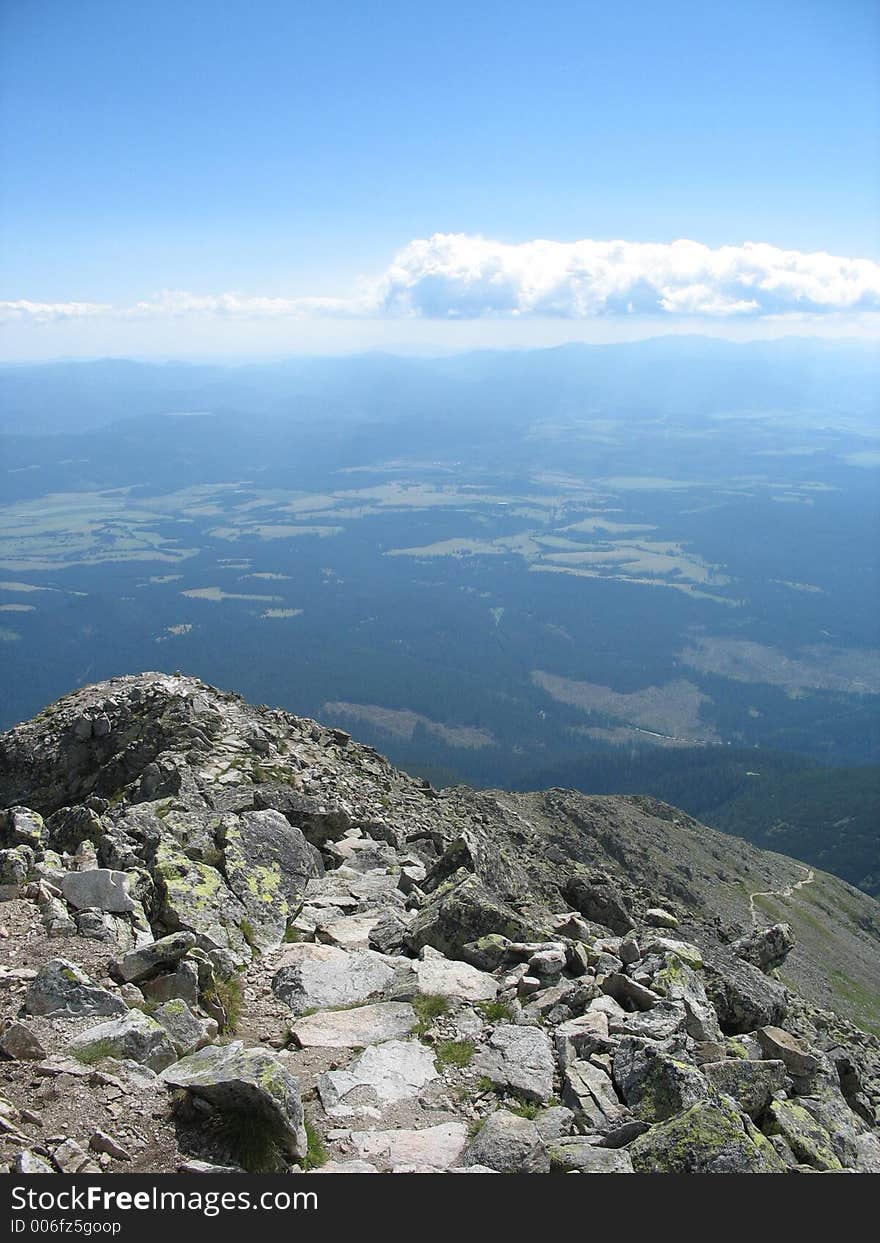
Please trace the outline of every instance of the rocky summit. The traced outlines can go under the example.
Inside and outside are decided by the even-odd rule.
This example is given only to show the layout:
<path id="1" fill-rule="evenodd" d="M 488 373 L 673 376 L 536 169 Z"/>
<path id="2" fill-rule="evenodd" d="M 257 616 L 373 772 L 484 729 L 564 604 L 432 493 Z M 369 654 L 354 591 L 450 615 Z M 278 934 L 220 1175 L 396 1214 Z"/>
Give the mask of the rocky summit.
<path id="1" fill-rule="evenodd" d="M 560 789 L 528 794 L 430 788 L 337 729 L 241 701 L 191 677 L 146 673 L 79 689 L 0 737 L 0 1165 L 24 1173 L 123 1171 L 734 1173 L 880 1172 L 880 907 L 840 880 L 711 830 L 665 804 L 641 797 L 589 797 Z"/>

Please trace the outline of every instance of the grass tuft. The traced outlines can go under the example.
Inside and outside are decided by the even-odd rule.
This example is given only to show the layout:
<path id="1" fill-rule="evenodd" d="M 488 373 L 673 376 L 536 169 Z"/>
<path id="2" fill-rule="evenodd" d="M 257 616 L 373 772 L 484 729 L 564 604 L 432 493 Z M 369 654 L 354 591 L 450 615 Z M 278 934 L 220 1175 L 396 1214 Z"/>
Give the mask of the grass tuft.
<path id="1" fill-rule="evenodd" d="M 442 1065 L 464 1067 L 470 1064 L 474 1056 L 475 1048 L 472 1040 L 449 1040 L 441 1041 L 436 1047 L 436 1054 L 438 1062 Z"/>
<path id="2" fill-rule="evenodd" d="M 449 999 L 439 994 L 425 994 L 414 997 L 411 1002 L 419 1020 L 415 1029 L 418 1035 L 424 1035 L 429 1029 L 437 1018 L 448 1012 L 450 1006 Z"/>

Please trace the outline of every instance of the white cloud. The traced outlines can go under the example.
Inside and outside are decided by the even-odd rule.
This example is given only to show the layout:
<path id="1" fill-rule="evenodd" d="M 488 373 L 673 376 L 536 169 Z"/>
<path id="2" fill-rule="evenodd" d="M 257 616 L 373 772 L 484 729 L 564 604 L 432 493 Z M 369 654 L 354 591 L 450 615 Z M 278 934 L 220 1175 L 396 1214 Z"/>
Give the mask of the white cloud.
<path id="1" fill-rule="evenodd" d="M 228 292 L 208 295 L 168 289 L 125 308 L 90 302 L 41 303 L 24 300 L 0 302 L 0 320 L 44 323 L 56 320 L 106 316 L 118 319 L 311 320 L 332 317 L 456 321 L 488 319 L 512 321 L 531 318 L 578 320 L 651 316 L 680 321 L 692 317 L 726 320 L 815 316 L 880 310 L 880 265 L 870 260 L 785 250 L 760 242 L 714 248 L 686 239 L 668 243 L 584 240 L 572 242 L 534 241 L 512 245 L 466 234 L 438 234 L 408 243 L 378 279 L 361 281 L 359 295 L 349 298 L 279 298 Z"/>
<path id="2" fill-rule="evenodd" d="M 84 318 L 112 313 L 113 309 L 110 305 L 85 302 L 68 302 L 46 303 L 27 300 L 7 301 L 0 300 L 0 322 L 19 321 L 45 323 L 59 320 Z"/>
<path id="3" fill-rule="evenodd" d="M 573 319 L 623 314 L 727 316 L 880 309 L 880 266 L 872 261 L 790 251 L 757 242 L 713 249 L 686 239 L 667 244 L 585 240 L 568 243 L 537 240 L 514 246 L 463 234 L 437 234 L 429 239 L 414 241 L 402 250 L 376 288 L 377 309 L 392 314 L 436 317 L 557 316 Z"/>

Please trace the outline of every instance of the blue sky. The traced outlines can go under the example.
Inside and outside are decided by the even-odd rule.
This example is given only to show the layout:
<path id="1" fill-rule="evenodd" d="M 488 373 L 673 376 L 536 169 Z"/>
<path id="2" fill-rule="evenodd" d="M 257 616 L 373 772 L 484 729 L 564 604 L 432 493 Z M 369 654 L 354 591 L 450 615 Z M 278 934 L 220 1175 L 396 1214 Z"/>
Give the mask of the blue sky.
<path id="1" fill-rule="evenodd" d="M 2 7 L 2 300 L 56 309 L 40 313 L 19 307 L 6 325 L 5 356 L 108 352 L 223 348 L 236 332 L 244 353 L 307 338 L 343 342 L 369 319 L 377 342 L 396 340 L 404 320 L 471 319 L 475 343 L 488 321 L 537 320 L 563 319 L 568 326 L 627 315 L 627 332 L 658 317 L 678 329 L 683 317 L 774 322 L 801 305 L 805 276 L 789 300 L 750 298 L 708 258 L 683 292 L 664 255 L 627 254 L 626 294 L 559 302 L 558 289 L 523 302 L 520 286 L 500 303 L 484 297 L 486 281 L 520 282 L 523 255 L 530 280 L 545 258 L 516 249 L 531 241 L 665 243 L 687 238 L 714 251 L 754 241 L 781 250 L 880 260 L 878 130 L 880 6 L 860 0 L 609 3 L 423 3 L 274 0 L 149 0 L 4 0 Z M 863 324 L 879 304 L 874 266 L 821 275 L 822 289 L 802 305 L 820 319 L 850 311 Z M 362 279 L 379 281 L 409 243 L 442 234 L 464 239 L 404 262 L 407 305 L 385 285 L 364 298 Z M 546 260 L 584 285 L 594 265 L 623 262 L 590 249 Z M 169 289 L 209 299 L 233 292 L 241 301 L 221 305 L 155 299 Z M 476 265 L 478 297 L 462 301 L 462 271 Z M 779 262 L 758 256 L 761 280 L 777 289 Z M 478 236 L 511 250 L 474 251 Z M 329 315 L 312 300 L 342 300 Z"/>

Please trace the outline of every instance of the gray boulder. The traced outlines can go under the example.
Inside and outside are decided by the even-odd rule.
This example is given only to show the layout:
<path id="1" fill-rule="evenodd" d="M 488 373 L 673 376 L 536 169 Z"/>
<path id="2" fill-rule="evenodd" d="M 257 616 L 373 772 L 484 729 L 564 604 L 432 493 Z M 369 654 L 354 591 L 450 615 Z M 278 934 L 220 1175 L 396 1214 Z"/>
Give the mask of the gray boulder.
<path id="1" fill-rule="evenodd" d="M 688 1062 L 679 1059 L 649 1043 L 629 1037 L 621 1041 L 613 1060 L 613 1078 L 622 1098 L 638 1118 L 651 1123 L 663 1121 L 706 1099 L 709 1094 L 708 1082 L 699 1070 Z"/>
<path id="2" fill-rule="evenodd" d="M 69 1051 L 76 1059 L 89 1063 L 108 1058 L 134 1061 L 158 1073 L 177 1059 L 176 1049 L 165 1027 L 139 1010 L 131 1009 L 122 1017 L 88 1029 L 70 1041 Z"/>
<path id="3" fill-rule="evenodd" d="M 572 876 L 564 886 L 563 895 L 568 902 L 587 919 L 602 925 L 618 935 L 625 935 L 633 929 L 634 925 L 628 900 L 617 886 L 606 876 L 598 874 L 588 878 L 578 875 Z"/>
<path id="4" fill-rule="evenodd" d="M 237 1041 L 225 1046 L 209 1046 L 191 1054 L 162 1072 L 161 1078 L 171 1089 L 184 1089 L 205 1100 L 221 1113 L 243 1114 L 263 1120 L 277 1132 L 280 1144 L 289 1158 L 298 1159 L 305 1155 L 308 1146 L 298 1082 L 271 1052 L 259 1047 L 245 1048 L 241 1041 Z"/>
<path id="5" fill-rule="evenodd" d="M 428 944 L 452 958 L 461 958 L 465 946 L 490 934 L 499 934 L 511 940 L 528 941 L 533 931 L 519 913 L 492 892 L 477 876 L 468 874 L 456 883 L 446 882 L 418 913 L 408 932 L 407 942 L 415 952 Z"/>
<path id="6" fill-rule="evenodd" d="M 216 1021 L 201 1019 L 192 1012 L 186 1002 L 178 998 L 167 1001 L 155 1008 L 151 1017 L 166 1030 L 178 1057 L 183 1057 L 209 1044 L 217 1036 L 218 1028 Z"/>
<path id="7" fill-rule="evenodd" d="M 786 1085 L 786 1074 L 784 1062 L 775 1060 L 749 1060 L 737 1058 L 728 1058 L 720 1061 L 705 1063 L 701 1068 L 708 1081 L 717 1091 L 725 1093 L 736 1101 L 742 1111 L 755 1120 L 766 1110 L 774 1093 L 781 1091 Z"/>
<path id="8" fill-rule="evenodd" d="M 501 1173 L 548 1173 L 550 1169 L 550 1156 L 534 1122 L 502 1109 L 491 1114 L 465 1150 L 462 1160 L 464 1166 L 484 1166 Z"/>
<path id="9" fill-rule="evenodd" d="M 110 973 L 118 982 L 139 984 L 165 970 L 172 968 L 195 945 L 196 937 L 192 932 L 182 931 L 164 937 L 131 951 L 115 962 L 111 964 Z"/>
<path id="10" fill-rule="evenodd" d="M 653 1127 L 634 1141 L 628 1149 L 636 1173 L 784 1173 L 787 1167 L 767 1139 L 754 1129 L 748 1130 L 735 1105 L 722 1097 L 715 1101 L 704 1101 Z"/>
<path id="11" fill-rule="evenodd" d="M 746 936 L 733 943 L 730 948 L 737 956 L 766 972 L 782 966 L 795 944 L 795 939 L 792 927 L 786 923 L 778 923 L 768 927 L 754 930 Z"/>
<path id="12" fill-rule="evenodd" d="M 91 908 L 110 913 L 132 913 L 135 909 L 135 904 L 129 893 L 130 878 L 124 872 L 103 868 L 93 868 L 89 870 L 67 872 L 62 879 L 61 888 L 65 901 L 78 910 Z"/>
<path id="13" fill-rule="evenodd" d="M 492 1033 L 487 1043 L 479 1052 L 473 1063 L 476 1071 L 487 1076 L 497 1086 L 514 1090 L 529 1100 L 543 1103 L 549 1100 L 553 1094 L 555 1059 L 550 1039 L 542 1028 L 499 1023 Z"/>
<path id="14" fill-rule="evenodd" d="M 226 818 L 217 838 L 224 851 L 224 873 L 228 884 L 245 909 L 250 940 L 262 951 L 282 943 L 287 925 L 299 912 L 309 880 L 321 874 L 314 850 L 299 828 L 293 827 L 278 810 L 266 810 L 246 812 L 234 820 Z"/>
<path id="15" fill-rule="evenodd" d="M 126 1013 L 127 1008 L 122 998 L 94 985 L 89 978 L 76 964 L 58 957 L 45 963 L 29 986 L 25 1001 L 25 1012 L 35 1015 L 58 1016 L 108 1016 Z"/>
<path id="16" fill-rule="evenodd" d="M 600 1173 L 605 1174 L 634 1173 L 632 1159 L 626 1150 L 597 1147 L 589 1138 L 582 1136 L 573 1136 L 560 1139 L 548 1144 L 552 1172 L 575 1173 Z"/>
<path id="17" fill-rule="evenodd" d="M 369 950 L 347 952 L 335 946 L 301 943 L 285 947 L 281 966 L 272 979 L 272 991 L 298 1015 L 310 1010 L 358 1003 L 383 992 L 390 985 L 396 970 L 383 956 Z"/>
<path id="18" fill-rule="evenodd" d="M 765 975 L 756 967 L 732 954 L 715 949 L 705 956 L 706 978 L 706 992 L 715 1009 L 722 1031 L 727 1035 L 745 1034 L 764 1026 L 777 1026 L 787 1015 L 789 1004 L 789 994 L 785 988 Z"/>

